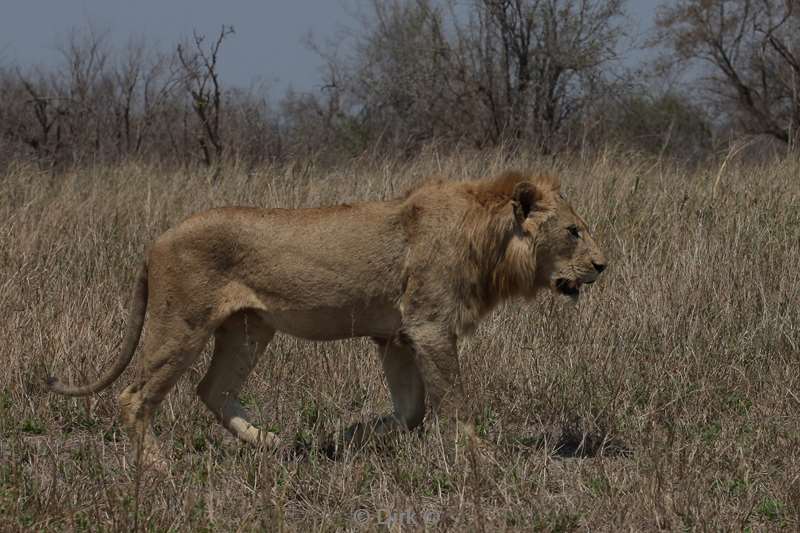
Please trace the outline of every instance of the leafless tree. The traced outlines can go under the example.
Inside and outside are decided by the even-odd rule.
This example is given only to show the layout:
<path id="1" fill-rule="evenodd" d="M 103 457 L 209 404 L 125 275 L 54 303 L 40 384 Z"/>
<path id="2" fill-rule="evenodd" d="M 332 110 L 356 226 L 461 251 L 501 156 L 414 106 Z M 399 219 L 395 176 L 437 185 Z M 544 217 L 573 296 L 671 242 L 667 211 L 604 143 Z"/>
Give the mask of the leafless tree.
<path id="1" fill-rule="evenodd" d="M 550 139 L 559 132 L 567 120 L 582 108 L 589 88 L 586 77 L 597 75 L 597 70 L 615 57 L 614 47 L 621 36 L 619 18 L 622 14 L 622 2 L 618 0 L 482 0 L 488 30 L 499 44 L 498 53 L 503 82 L 502 93 L 508 133 L 519 139 L 526 130 L 534 131 L 543 139 Z"/>
<path id="2" fill-rule="evenodd" d="M 119 56 L 111 74 L 114 84 L 114 95 L 112 101 L 112 109 L 117 123 L 115 135 L 118 153 L 127 156 L 138 156 L 142 153 L 143 147 L 156 124 L 157 114 L 166 112 L 169 99 L 175 98 L 175 90 L 181 81 L 174 63 L 170 57 L 156 51 L 147 50 L 142 42 L 131 41 L 123 52 Z"/>
<path id="3" fill-rule="evenodd" d="M 65 124 L 68 131 L 71 158 L 75 160 L 79 159 L 84 145 L 88 146 L 93 153 L 99 155 L 104 151 L 109 140 L 106 133 L 112 119 L 105 111 L 109 106 L 112 94 L 110 77 L 108 73 L 108 64 L 111 53 L 106 33 L 98 32 L 91 26 L 85 31 L 72 30 L 60 50 L 63 60 L 63 66 L 57 73 L 49 90 L 62 100 L 65 116 Z"/>
<path id="4" fill-rule="evenodd" d="M 364 30 L 354 38 L 354 59 L 347 62 L 325 57 L 338 79 L 335 86 L 344 91 L 365 122 L 379 138 L 392 138 L 399 144 L 419 145 L 432 139 L 466 141 L 482 146 L 508 140 L 537 143 L 547 150 L 554 149 L 570 119 L 578 114 L 590 95 L 592 81 L 615 56 L 615 45 L 622 35 L 621 18 L 623 14 L 622 0 L 476 0 L 467 6 L 437 0 L 372 0 L 370 14 L 362 19 Z"/>
<path id="5" fill-rule="evenodd" d="M 199 120 L 202 130 L 197 139 L 202 152 L 204 163 L 208 166 L 221 163 L 224 152 L 224 145 L 221 132 L 223 97 L 218 68 L 219 50 L 225 38 L 234 33 L 234 27 L 223 25 L 215 41 L 206 48 L 206 37 L 194 31 L 191 49 L 187 49 L 187 45 L 178 45 L 177 54 L 183 73 L 183 84 L 191 99 L 191 105 Z"/>
<path id="6" fill-rule="evenodd" d="M 663 5 L 657 17 L 658 41 L 669 46 L 674 59 L 682 62 L 698 60 L 711 68 L 705 84 L 705 92 L 734 118 L 744 132 L 752 134 L 765 134 L 787 143 L 797 143 L 800 119 L 800 3 L 796 0 L 681 0 Z"/>
<path id="7" fill-rule="evenodd" d="M 13 143 L 26 147 L 37 161 L 46 167 L 55 168 L 63 159 L 63 153 L 66 141 L 65 126 L 69 102 L 51 91 L 52 77 L 38 69 L 25 72 L 18 68 L 13 72 L 7 71 L 3 72 L 3 84 L 4 104 L 0 113 L 4 127 L 3 136 Z"/>

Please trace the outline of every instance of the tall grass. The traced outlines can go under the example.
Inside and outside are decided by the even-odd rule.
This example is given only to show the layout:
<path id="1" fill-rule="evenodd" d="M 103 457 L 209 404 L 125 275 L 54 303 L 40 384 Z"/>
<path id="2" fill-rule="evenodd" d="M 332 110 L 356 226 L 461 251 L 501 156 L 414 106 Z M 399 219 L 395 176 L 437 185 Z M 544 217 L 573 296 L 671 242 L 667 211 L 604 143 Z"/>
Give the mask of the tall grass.
<path id="1" fill-rule="evenodd" d="M 0 177 L 0 339 L 0 530 L 146 529 L 151 530 L 324 529 L 424 525 L 436 529 L 591 529 L 800 528 L 800 161 L 791 159 L 753 166 L 735 163 L 692 169 L 613 151 L 587 160 L 547 160 L 498 152 L 441 156 L 432 151 L 411 162 L 360 161 L 332 170 L 303 164 L 246 171 L 230 167 L 218 183 L 203 175 L 131 164 L 121 167 L 88 167 L 54 179 L 22 165 Z M 434 173 L 455 180 L 490 175 L 511 166 L 558 172 L 568 198 L 589 223 L 610 260 L 609 270 L 575 307 L 548 293 L 531 302 L 511 302 L 498 310 L 460 347 L 466 394 L 482 413 L 476 423 L 494 459 L 474 465 L 467 453 L 449 454 L 436 430 L 404 436 L 333 462 L 315 453 L 303 457 L 265 453 L 239 443 L 215 422 L 193 393 L 208 361 L 208 350 L 162 405 L 155 429 L 171 460 L 166 475 L 139 474 L 129 462 L 131 445 L 118 426 L 116 396 L 129 379 L 128 373 L 96 399 L 70 399 L 46 393 L 39 382 L 47 370 L 74 382 L 93 378 L 117 355 L 132 280 L 147 242 L 192 212 L 219 205 L 305 206 L 395 197 Z M 261 423 L 289 441 L 315 442 L 340 425 L 387 411 L 391 406 L 373 346 L 364 340 L 316 344 L 278 335 L 246 387 L 244 398 Z"/>

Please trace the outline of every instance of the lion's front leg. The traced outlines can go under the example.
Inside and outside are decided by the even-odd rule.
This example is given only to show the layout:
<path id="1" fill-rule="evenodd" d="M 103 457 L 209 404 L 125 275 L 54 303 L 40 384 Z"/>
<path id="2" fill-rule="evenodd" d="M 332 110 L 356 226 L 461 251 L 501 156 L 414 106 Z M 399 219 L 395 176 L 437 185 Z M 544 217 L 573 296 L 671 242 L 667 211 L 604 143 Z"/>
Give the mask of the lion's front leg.
<path id="1" fill-rule="evenodd" d="M 372 439 L 384 437 L 402 431 L 415 429 L 421 425 L 425 414 L 425 386 L 416 362 L 412 345 L 399 339 L 375 339 L 378 353 L 393 403 L 393 412 L 369 421 L 356 423 L 343 432 L 338 440 L 332 438 L 326 448 L 327 453 L 335 457 L 344 446 L 351 446 L 357 448 L 362 446 Z"/>
<path id="2" fill-rule="evenodd" d="M 459 432 L 471 437 L 475 435 L 472 419 L 472 412 L 466 401 L 461 380 L 456 336 L 448 331 L 445 327 L 435 323 L 427 323 L 406 329 L 407 333 L 416 353 L 416 359 L 426 391 L 429 410 L 431 416 L 445 423 L 448 436 L 452 435 L 451 430 L 458 429 Z"/>
<path id="3" fill-rule="evenodd" d="M 415 348 L 417 361 L 426 390 L 430 409 L 429 416 L 435 423 L 443 440 L 447 454 L 457 450 L 463 446 L 472 467 L 477 469 L 494 461 L 493 449 L 478 437 L 473 424 L 474 412 L 466 400 L 461 379 L 457 347 L 456 336 L 434 323 L 407 329 L 409 336 Z"/>

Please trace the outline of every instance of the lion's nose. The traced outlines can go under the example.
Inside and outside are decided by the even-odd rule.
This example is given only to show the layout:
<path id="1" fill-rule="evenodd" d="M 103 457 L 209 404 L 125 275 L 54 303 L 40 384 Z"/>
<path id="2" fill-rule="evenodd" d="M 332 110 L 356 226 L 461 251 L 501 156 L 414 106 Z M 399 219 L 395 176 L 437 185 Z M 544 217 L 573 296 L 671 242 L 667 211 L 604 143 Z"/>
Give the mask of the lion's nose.
<path id="1" fill-rule="evenodd" d="M 593 261 L 592 262 L 592 263 L 595 269 L 598 273 L 602 273 L 606 268 L 607 265 L 602 263 L 597 263 Z"/>

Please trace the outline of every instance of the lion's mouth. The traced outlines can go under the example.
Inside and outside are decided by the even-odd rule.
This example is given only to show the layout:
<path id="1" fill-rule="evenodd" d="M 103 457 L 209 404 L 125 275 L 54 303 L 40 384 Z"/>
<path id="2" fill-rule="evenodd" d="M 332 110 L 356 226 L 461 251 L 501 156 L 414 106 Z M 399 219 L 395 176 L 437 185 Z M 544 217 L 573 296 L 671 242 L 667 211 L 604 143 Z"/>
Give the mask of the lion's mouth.
<path id="1" fill-rule="evenodd" d="M 576 280 L 571 280 L 564 278 L 560 278 L 555 281 L 555 286 L 558 292 L 564 295 L 572 297 L 577 297 L 580 293 L 580 288 L 583 282 Z"/>

